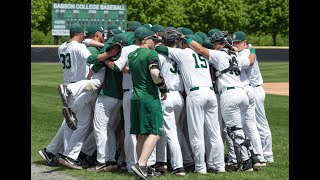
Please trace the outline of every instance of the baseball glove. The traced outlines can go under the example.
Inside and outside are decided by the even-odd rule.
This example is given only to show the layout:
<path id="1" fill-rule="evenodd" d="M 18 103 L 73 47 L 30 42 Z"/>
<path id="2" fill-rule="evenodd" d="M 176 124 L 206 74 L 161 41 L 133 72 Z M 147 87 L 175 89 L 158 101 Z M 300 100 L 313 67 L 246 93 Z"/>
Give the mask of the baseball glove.
<path id="1" fill-rule="evenodd" d="M 113 43 L 107 47 L 105 51 L 106 52 L 110 53 L 110 55 L 108 59 L 109 60 L 114 61 L 120 57 L 122 48 L 121 44 L 117 43 Z"/>

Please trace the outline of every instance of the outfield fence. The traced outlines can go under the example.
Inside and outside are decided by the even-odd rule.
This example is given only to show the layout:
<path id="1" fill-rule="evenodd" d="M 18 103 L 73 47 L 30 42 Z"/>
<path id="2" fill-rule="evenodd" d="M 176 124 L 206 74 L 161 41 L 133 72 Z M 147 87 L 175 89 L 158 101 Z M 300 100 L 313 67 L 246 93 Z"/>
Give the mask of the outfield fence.
<path id="1" fill-rule="evenodd" d="M 267 46 L 255 46 L 257 47 L 253 47 L 256 49 L 258 61 L 265 62 L 270 62 L 281 61 L 288 62 L 289 60 L 289 47 L 285 47 Z M 33 63 L 40 62 L 38 63 L 45 62 L 61 62 L 59 61 L 58 52 L 58 45 L 31 45 L 31 62 L 35 62 Z"/>

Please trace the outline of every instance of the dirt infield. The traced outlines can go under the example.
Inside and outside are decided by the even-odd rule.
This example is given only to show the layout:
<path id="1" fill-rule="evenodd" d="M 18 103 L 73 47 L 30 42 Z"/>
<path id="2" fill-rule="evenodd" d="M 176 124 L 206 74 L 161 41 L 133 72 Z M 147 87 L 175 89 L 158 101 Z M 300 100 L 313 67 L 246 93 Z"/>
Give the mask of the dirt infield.
<path id="1" fill-rule="evenodd" d="M 277 83 L 263 83 L 263 85 L 262 85 L 266 93 L 267 94 L 284 95 L 289 96 L 289 83 L 287 82 L 281 82 Z"/>

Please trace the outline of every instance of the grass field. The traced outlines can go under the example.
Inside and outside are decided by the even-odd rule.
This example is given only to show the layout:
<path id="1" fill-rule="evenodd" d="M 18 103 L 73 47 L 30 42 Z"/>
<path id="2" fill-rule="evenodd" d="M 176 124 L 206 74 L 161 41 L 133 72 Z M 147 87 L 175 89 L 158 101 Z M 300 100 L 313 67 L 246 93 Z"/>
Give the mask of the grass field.
<path id="1" fill-rule="evenodd" d="M 32 124 L 31 125 L 31 161 L 36 164 L 46 165 L 38 154 L 39 150 L 47 146 L 51 141 L 62 122 L 63 117 L 61 113 L 62 104 L 57 89 L 58 84 L 63 82 L 61 65 L 54 63 L 45 63 L 37 64 L 33 63 L 31 66 L 31 115 Z M 251 173 L 238 172 L 234 173 L 214 174 L 200 175 L 189 173 L 184 177 L 175 177 L 167 175 L 153 179 L 211 179 L 250 180 L 265 179 L 280 180 L 289 179 L 289 109 L 288 96 L 267 95 L 265 103 L 266 112 L 272 133 L 273 143 L 274 163 L 270 164 L 262 170 Z M 276 63 L 260 62 L 259 64 L 264 78 L 264 82 L 288 82 L 288 63 Z M 112 173 L 96 173 L 85 170 L 73 170 L 62 167 L 52 167 L 52 171 L 61 171 L 69 175 L 89 180 L 98 179 L 135 179 L 134 176 L 125 174 L 120 172 Z"/>

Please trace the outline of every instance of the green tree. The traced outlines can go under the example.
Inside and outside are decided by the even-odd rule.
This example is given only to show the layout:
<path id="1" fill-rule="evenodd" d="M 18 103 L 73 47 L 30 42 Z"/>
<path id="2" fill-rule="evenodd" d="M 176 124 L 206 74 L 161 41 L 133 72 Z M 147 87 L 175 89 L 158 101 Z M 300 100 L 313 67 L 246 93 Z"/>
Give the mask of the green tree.
<path id="1" fill-rule="evenodd" d="M 244 0 L 199 0 L 195 1 L 190 1 L 189 5 L 185 7 L 189 17 L 189 22 L 193 22 L 189 25 L 194 32 L 201 31 L 207 33 L 211 29 L 216 28 L 221 30 L 225 30 L 231 32 L 237 31 L 239 29 L 245 28 L 249 23 L 246 6 L 245 5 Z"/>
<path id="2" fill-rule="evenodd" d="M 182 5 L 185 0 L 164 0 L 166 1 L 160 0 L 149 1 L 133 0 L 118 0 L 119 4 L 126 4 L 128 8 L 128 21 L 138 21 L 142 23 L 159 24 L 163 26 L 172 26 L 177 27 L 183 24 L 188 24 L 188 16 L 185 12 L 185 7 Z"/>
<path id="3" fill-rule="evenodd" d="M 285 0 L 281 1 L 277 0 L 249 0 L 245 2 L 248 3 L 250 19 L 250 24 L 248 27 L 248 31 L 251 33 L 264 34 L 268 34 L 272 36 L 273 40 L 273 45 L 276 46 L 278 41 L 276 40 L 277 34 L 287 35 L 289 31 L 289 0 Z"/>
<path id="4" fill-rule="evenodd" d="M 54 1 L 52 0 L 32 0 L 31 3 L 31 29 L 36 29 L 41 31 L 47 34 L 48 31 L 51 30 L 51 3 Z"/>

